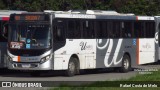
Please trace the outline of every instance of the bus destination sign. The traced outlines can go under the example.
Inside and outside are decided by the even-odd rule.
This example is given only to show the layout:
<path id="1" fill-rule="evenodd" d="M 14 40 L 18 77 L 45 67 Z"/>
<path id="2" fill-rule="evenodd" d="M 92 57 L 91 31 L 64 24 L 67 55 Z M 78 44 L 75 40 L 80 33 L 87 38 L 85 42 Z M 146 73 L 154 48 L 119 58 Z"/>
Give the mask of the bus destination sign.
<path id="1" fill-rule="evenodd" d="M 24 21 L 22 20 L 29 21 L 48 21 L 49 17 L 48 17 L 45 15 L 15 15 L 14 18 L 15 21 Z"/>

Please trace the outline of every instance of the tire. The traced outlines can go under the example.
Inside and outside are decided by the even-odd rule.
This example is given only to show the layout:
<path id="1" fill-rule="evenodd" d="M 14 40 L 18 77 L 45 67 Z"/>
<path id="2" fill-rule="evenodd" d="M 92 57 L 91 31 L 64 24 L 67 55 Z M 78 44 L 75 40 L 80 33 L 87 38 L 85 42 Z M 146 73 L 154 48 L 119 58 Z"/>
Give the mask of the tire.
<path id="1" fill-rule="evenodd" d="M 122 61 L 122 66 L 119 71 L 123 73 L 125 73 L 131 70 L 131 61 L 129 56 L 128 55 L 124 55 Z"/>
<path id="2" fill-rule="evenodd" d="M 78 69 L 77 60 L 76 58 L 71 57 L 71 58 L 68 64 L 68 68 L 65 73 L 67 77 L 68 75 L 70 77 L 75 75 L 78 70 L 76 69 Z"/>

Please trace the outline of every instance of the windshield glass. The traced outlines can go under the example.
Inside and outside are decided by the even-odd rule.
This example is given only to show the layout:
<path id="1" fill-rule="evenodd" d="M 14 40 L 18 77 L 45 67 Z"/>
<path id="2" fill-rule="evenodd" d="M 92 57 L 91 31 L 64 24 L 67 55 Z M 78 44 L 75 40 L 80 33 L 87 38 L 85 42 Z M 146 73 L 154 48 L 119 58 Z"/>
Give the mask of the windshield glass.
<path id="1" fill-rule="evenodd" d="M 50 31 L 50 29 L 49 24 L 44 24 L 22 23 L 17 24 L 13 23 L 15 24 L 10 24 L 9 27 L 9 40 L 10 48 L 15 49 L 40 49 L 49 48 L 51 44 Z"/>

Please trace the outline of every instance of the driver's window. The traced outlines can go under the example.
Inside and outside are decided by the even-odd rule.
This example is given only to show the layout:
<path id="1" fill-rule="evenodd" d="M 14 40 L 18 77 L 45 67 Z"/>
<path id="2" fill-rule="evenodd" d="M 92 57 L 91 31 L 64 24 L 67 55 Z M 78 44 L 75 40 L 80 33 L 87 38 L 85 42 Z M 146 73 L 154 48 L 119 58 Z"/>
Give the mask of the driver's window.
<path id="1" fill-rule="evenodd" d="M 59 26 L 55 26 L 53 32 L 54 30 L 54 40 L 59 42 L 60 40 L 60 42 L 65 40 L 65 35 L 63 27 Z"/>
<path id="2" fill-rule="evenodd" d="M 2 26 L 3 30 L 2 33 L 4 38 L 6 38 L 7 40 L 8 34 L 8 23 L 7 22 L 3 22 L 3 28 Z"/>

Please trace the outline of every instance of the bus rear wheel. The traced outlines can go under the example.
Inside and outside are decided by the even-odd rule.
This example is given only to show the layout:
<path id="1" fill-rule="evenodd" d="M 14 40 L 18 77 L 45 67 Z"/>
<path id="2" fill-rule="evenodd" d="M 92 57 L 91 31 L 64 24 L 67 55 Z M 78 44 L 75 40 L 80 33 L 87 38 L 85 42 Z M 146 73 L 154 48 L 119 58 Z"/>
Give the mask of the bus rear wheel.
<path id="1" fill-rule="evenodd" d="M 70 77 L 75 75 L 77 70 L 77 63 L 76 58 L 71 57 L 71 58 L 68 64 L 68 68 L 65 73 L 67 77 L 68 75 Z"/>
<path id="2" fill-rule="evenodd" d="M 122 66 L 119 71 L 123 73 L 125 73 L 131 70 L 131 61 L 129 56 L 128 55 L 124 55 L 122 61 Z"/>

